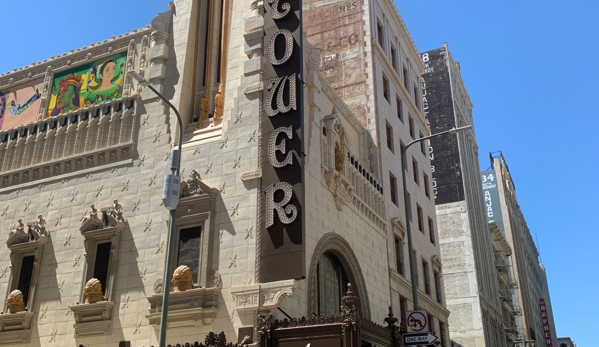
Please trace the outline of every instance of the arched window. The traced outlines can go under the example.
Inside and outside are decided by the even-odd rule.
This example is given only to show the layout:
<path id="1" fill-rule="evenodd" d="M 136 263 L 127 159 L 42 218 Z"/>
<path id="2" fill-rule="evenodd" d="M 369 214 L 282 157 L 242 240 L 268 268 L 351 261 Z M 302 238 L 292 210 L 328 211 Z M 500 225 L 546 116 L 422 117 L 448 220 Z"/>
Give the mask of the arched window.
<path id="1" fill-rule="evenodd" d="M 338 314 L 340 311 L 341 300 L 346 293 L 349 280 L 347 273 L 340 261 L 332 252 L 325 252 L 319 260 L 316 271 L 315 278 L 312 288 L 312 313 L 319 315 Z"/>

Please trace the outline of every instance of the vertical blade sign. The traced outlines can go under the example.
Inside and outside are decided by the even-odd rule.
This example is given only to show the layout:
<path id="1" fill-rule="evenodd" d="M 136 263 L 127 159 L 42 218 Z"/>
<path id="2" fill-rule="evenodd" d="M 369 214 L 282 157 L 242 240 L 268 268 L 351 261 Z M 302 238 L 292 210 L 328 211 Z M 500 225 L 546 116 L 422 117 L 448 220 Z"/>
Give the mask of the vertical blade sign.
<path id="1" fill-rule="evenodd" d="M 263 91 L 261 116 L 262 126 L 262 180 L 263 196 L 261 210 L 264 214 L 260 244 L 260 283 L 291 279 L 305 278 L 305 252 L 303 218 L 303 205 L 302 112 L 303 104 L 301 80 L 302 64 L 301 33 L 301 0 L 264 0 L 264 28 L 265 34 L 263 44 L 265 55 L 262 63 L 264 87 Z"/>

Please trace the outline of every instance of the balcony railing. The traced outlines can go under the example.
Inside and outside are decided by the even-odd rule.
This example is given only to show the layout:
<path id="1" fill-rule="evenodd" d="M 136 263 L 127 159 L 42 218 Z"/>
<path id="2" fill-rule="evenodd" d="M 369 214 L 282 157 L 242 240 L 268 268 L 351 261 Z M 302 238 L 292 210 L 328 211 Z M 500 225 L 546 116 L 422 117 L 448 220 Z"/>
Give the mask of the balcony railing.
<path id="1" fill-rule="evenodd" d="M 135 98 L 120 100 L 56 117 L 46 119 L 0 133 L 0 189 L 41 179 L 126 159 L 131 158 L 134 141 L 134 133 L 133 129 L 136 125 L 134 114 Z"/>

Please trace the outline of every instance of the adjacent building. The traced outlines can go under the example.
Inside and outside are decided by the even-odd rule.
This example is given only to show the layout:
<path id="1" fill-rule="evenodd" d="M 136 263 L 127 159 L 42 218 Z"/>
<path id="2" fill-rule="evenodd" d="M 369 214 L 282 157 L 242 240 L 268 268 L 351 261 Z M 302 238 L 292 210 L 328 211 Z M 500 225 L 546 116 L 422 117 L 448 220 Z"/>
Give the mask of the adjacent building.
<path id="1" fill-rule="evenodd" d="M 507 329 L 514 326 L 514 309 L 509 291 L 513 283 L 507 271 L 507 262 L 512 250 L 495 225 L 488 226 L 479 173 L 478 150 L 474 128 L 458 133 L 448 133 L 432 138 L 428 150 L 431 162 L 433 194 L 436 207 L 441 255 L 444 265 L 442 274 L 446 285 L 446 304 L 451 313 L 449 322 L 451 338 L 455 342 L 468 347 L 511 347 L 517 339 L 515 332 Z M 474 126 L 471 102 L 460 73 L 460 65 L 453 58 L 446 43 L 440 48 L 420 54 L 424 65 L 422 76 L 423 104 L 426 119 L 433 134 L 461 127 Z"/>
<path id="2" fill-rule="evenodd" d="M 358 0 L 325 1 L 320 0 L 304 0 L 304 28 L 307 40 L 319 50 L 321 58 L 320 73 L 347 105 L 354 115 L 367 130 L 365 139 L 367 148 L 366 161 L 359 163 L 372 173 L 384 189 L 385 223 L 390 226 L 387 235 L 386 244 L 388 255 L 389 281 L 392 307 L 404 317 L 406 311 L 413 309 L 409 265 L 405 231 L 404 194 L 409 194 L 411 215 L 407 218 L 411 223 L 414 240 L 414 255 L 417 272 L 419 305 L 428 311 L 433 331 L 438 334 L 441 346 L 449 346 L 448 331 L 448 312 L 443 287 L 443 265 L 437 232 L 431 168 L 428 150 L 428 144 L 424 141 L 409 148 L 407 154 L 406 167 L 401 167 L 400 152 L 407 144 L 430 133 L 424 114 L 420 76 L 424 66 L 417 49 L 393 1 L 387 0 L 364 1 Z M 407 181 L 407 192 L 403 191 L 401 183 L 405 173 Z"/>
<path id="3" fill-rule="evenodd" d="M 558 347 L 576 347 L 576 344 L 572 341 L 570 337 L 561 337 L 557 339 Z"/>
<path id="4" fill-rule="evenodd" d="M 517 200 L 516 193 L 516 188 L 503 154 L 499 152 L 490 154 L 491 164 L 491 169 L 481 173 L 483 188 L 485 195 L 486 210 L 490 225 L 496 225 L 514 253 L 506 265 L 511 277 L 514 277 L 515 284 L 510 294 L 519 314 L 516 318 L 516 329 L 520 346 L 532 346 L 532 342 L 537 347 L 552 347 L 557 345 L 557 340 L 547 280 L 544 267 L 539 261 L 539 253 Z"/>
<path id="5" fill-rule="evenodd" d="M 176 201 L 172 247 L 174 262 L 166 265 L 172 285 L 166 343 L 220 345 L 226 342 L 253 342 L 289 327 L 337 324 L 350 335 L 327 341 L 325 346 L 378 344 L 398 335 L 370 322 L 397 324 L 389 310 L 390 305 L 397 316 L 409 309 L 410 284 L 404 240 L 405 219 L 398 179 L 406 169 L 412 206 L 421 307 L 426 308 L 442 346 L 448 346 L 447 320 L 429 162 L 425 145 L 411 150 L 408 169 L 399 165 L 400 146 L 429 132 L 422 111 L 419 78 L 423 65 L 392 1 L 317 3 L 306 1 L 303 19 L 297 2 L 235 0 L 217 1 L 176 0 L 146 27 L 0 75 L 0 221 L 8 231 L 0 239 L 6 247 L 0 258 L 0 299 L 6 304 L 0 318 L 0 344 L 39 346 L 148 346 L 157 344 L 164 288 L 165 264 L 171 221 L 163 202 L 163 178 L 178 161 L 174 147 L 180 149 L 180 187 L 169 194 Z M 328 7 L 331 13 L 360 21 L 347 35 L 325 30 L 328 48 L 347 46 L 346 54 L 333 61 L 314 28 L 331 24 L 333 17 L 311 12 Z M 166 99 L 132 79 L 127 71 L 135 71 Z M 343 72 L 360 74 L 351 86 L 339 85 Z M 335 69 L 335 64 L 353 60 L 359 68 Z"/>

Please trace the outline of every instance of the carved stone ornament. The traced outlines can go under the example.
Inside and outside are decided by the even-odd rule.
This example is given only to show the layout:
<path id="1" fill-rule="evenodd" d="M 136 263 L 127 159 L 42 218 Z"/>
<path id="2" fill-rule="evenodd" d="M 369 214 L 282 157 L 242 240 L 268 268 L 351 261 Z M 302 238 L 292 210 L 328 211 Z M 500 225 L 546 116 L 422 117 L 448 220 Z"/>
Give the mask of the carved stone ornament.
<path id="1" fill-rule="evenodd" d="M 183 291 L 174 291 L 170 293 L 169 303 L 168 307 L 169 311 L 168 328 L 179 327 L 200 327 L 212 324 L 218 313 L 218 297 L 220 294 L 220 289 L 215 287 L 209 288 L 194 288 Z M 155 294 L 147 298 L 150 304 L 150 313 L 146 317 L 151 325 L 156 328 L 160 326 L 161 309 L 163 298 L 163 294 Z"/>
<path id="2" fill-rule="evenodd" d="M 177 292 L 184 291 L 188 290 L 193 288 L 192 277 L 192 272 L 190 268 L 185 265 L 181 265 L 174 270 L 173 276 L 171 281 L 173 286 L 173 291 Z"/>
<path id="3" fill-rule="evenodd" d="M 8 296 L 6 303 L 7 309 L 7 313 L 11 314 L 25 311 L 25 305 L 23 295 L 21 291 L 17 289 L 11 292 Z"/>
<path id="4" fill-rule="evenodd" d="M 215 270 L 213 276 L 212 283 L 214 287 L 218 287 L 221 283 L 222 282 L 221 275 L 218 270 Z"/>
<path id="5" fill-rule="evenodd" d="M 86 283 L 83 294 L 84 294 L 84 299 L 86 304 L 91 304 L 99 302 L 104 300 L 102 290 L 102 286 L 100 281 L 96 278 L 92 278 Z"/>
<path id="6" fill-rule="evenodd" d="M 339 172 L 342 172 L 345 159 L 345 158 L 340 148 L 339 143 L 340 142 L 336 142 L 335 145 L 334 151 L 335 165 L 335 170 Z"/>
<path id="7" fill-rule="evenodd" d="M 8 237 L 7 244 L 10 247 L 20 244 L 31 242 L 38 242 L 42 244 L 46 244 L 48 239 L 49 233 L 46 229 L 46 222 L 40 214 L 37 221 L 29 223 L 26 227 L 23 223 L 21 218 L 19 219 L 17 224 L 11 230 Z"/>
<path id="8" fill-rule="evenodd" d="M 263 310 L 273 310 L 279 307 L 282 303 L 285 297 L 293 297 L 297 286 L 297 281 L 293 280 L 286 280 L 281 281 L 231 287 L 231 292 L 235 301 L 235 308 L 239 313 L 256 312 Z"/>
<path id="9" fill-rule="evenodd" d="M 192 196 L 213 195 L 217 194 L 219 191 L 218 189 L 212 188 L 202 182 L 200 175 L 197 170 L 192 169 L 187 180 L 182 180 L 180 192 L 181 192 L 181 198 Z"/>

